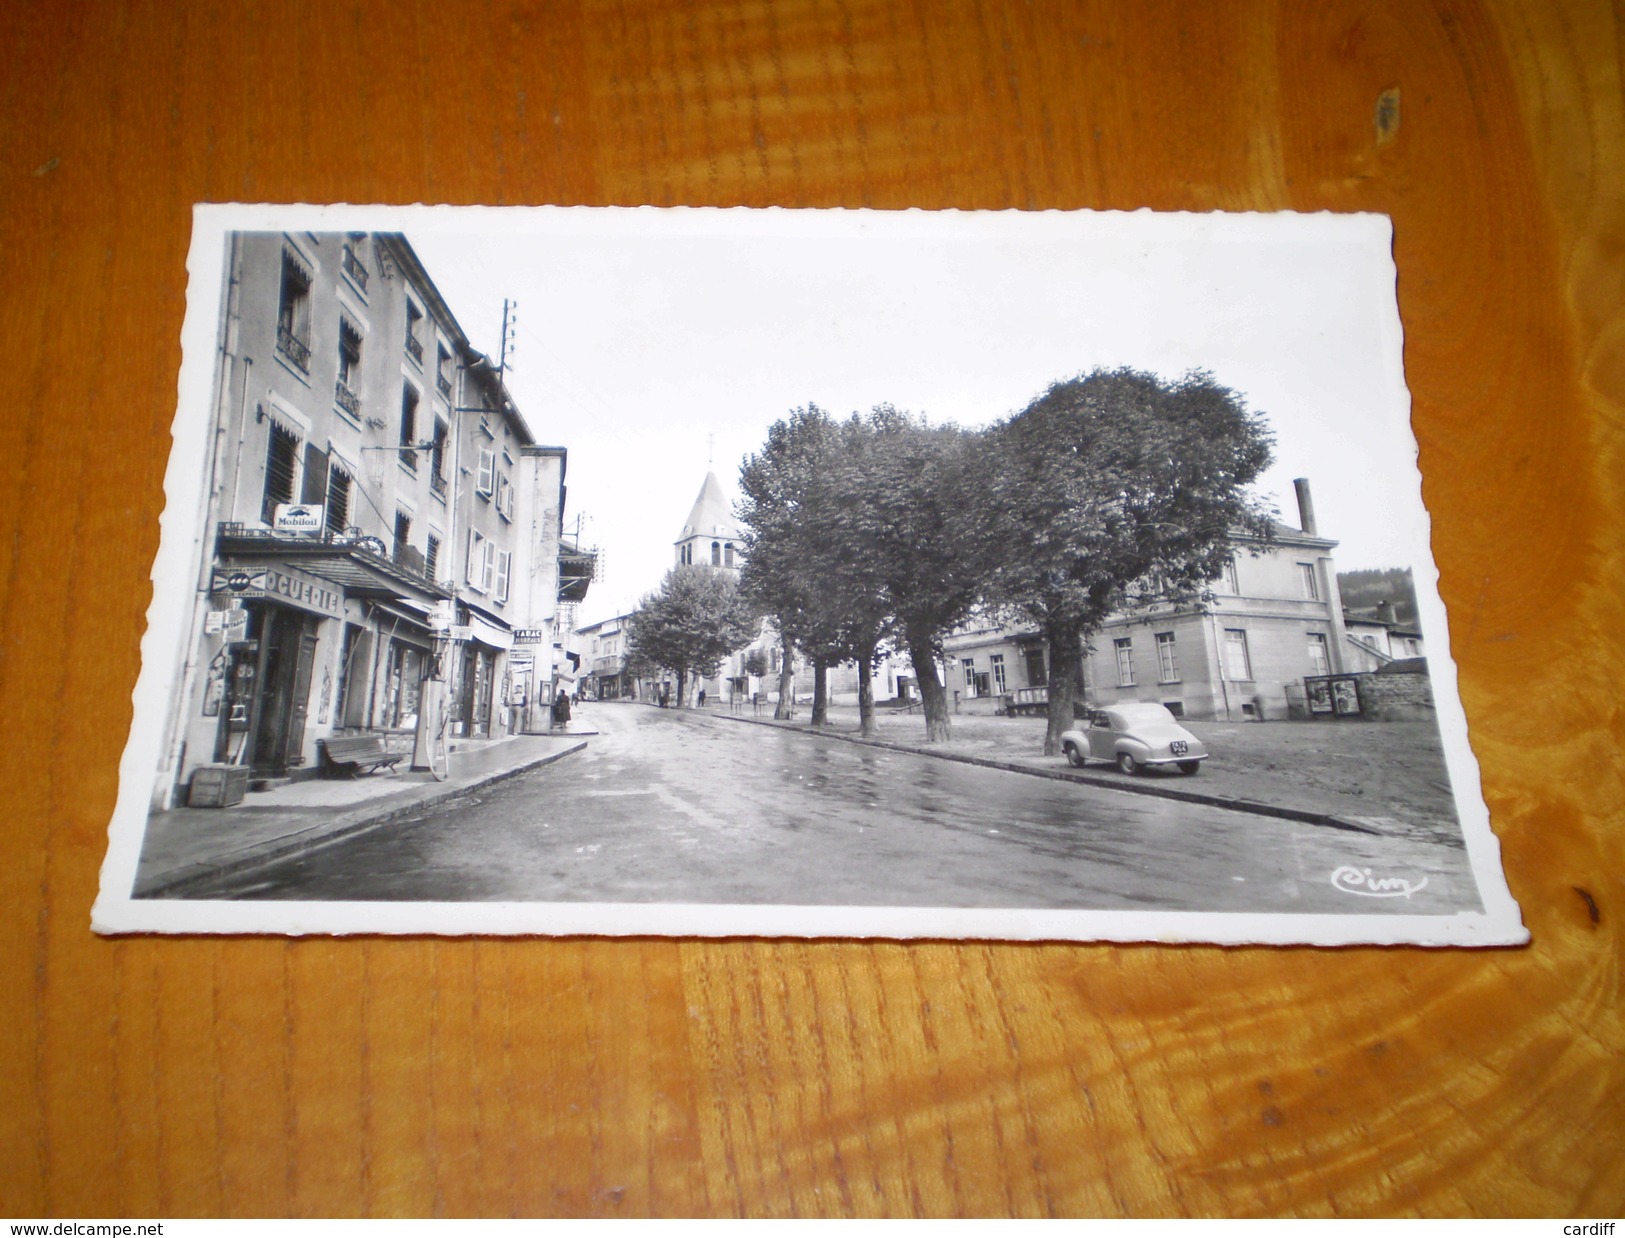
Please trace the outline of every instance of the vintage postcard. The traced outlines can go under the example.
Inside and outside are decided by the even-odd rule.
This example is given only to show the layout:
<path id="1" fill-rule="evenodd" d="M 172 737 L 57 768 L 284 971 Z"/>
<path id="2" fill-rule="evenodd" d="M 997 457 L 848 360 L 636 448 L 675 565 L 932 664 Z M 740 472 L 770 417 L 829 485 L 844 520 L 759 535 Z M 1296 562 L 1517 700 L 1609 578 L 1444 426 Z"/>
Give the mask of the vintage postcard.
<path id="1" fill-rule="evenodd" d="M 100 932 L 736 935 L 1480 946 L 1526 941 L 1479 788 L 1430 549 L 1404 379 L 1390 224 L 1385 216 L 218 205 L 196 209 L 177 413 L 135 712 L 93 925 Z"/>

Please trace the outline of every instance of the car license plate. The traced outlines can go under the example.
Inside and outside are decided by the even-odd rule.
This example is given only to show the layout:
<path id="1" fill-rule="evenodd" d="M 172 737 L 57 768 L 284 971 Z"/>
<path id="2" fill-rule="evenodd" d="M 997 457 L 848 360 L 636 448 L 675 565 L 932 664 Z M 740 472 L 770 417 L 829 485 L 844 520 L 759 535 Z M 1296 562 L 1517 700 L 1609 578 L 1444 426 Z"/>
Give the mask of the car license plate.
<path id="1" fill-rule="evenodd" d="M 1184 755 L 1188 749 L 1188 745 L 1186 741 L 1171 741 L 1170 748 L 1172 755 L 1177 756 Z"/>

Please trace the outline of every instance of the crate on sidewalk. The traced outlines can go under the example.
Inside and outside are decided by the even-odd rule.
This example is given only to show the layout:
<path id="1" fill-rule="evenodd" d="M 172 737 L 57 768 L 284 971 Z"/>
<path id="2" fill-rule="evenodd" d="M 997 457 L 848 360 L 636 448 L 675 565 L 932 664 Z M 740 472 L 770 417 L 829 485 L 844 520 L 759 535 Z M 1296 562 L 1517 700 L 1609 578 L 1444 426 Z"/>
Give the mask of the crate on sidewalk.
<path id="1" fill-rule="evenodd" d="M 192 775 L 187 802 L 189 807 L 219 808 L 233 806 L 242 802 L 248 789 L 249 770 L 246 766 L 206 765 L 197 768 Z"/>

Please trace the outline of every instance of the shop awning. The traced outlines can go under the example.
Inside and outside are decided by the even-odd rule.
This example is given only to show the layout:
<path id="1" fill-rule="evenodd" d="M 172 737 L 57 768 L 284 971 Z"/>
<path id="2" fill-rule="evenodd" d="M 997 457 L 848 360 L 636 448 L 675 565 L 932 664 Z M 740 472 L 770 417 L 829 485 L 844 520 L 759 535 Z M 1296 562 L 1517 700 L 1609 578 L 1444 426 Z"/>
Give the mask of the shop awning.
<path id="1" fill-rule="evenodd" d="M 371 598 L 415 598 L 431 601 L 452 597 L 450 591 L 384 554 L 380 539 L 325 533 L 318 535 L 287 534 L 235 524 L 221 524 L 217 535 L 217 555 L 250 564 L 256 560 L 277 560 L 340 585 L 348 596 Z"/>

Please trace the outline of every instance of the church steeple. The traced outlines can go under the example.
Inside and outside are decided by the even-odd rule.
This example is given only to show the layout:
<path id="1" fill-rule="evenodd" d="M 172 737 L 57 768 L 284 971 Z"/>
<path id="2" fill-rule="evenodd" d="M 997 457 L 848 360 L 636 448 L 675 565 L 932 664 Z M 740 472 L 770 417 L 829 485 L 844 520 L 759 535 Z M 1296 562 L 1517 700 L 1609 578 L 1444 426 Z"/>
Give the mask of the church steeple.
<path id="1" fill-rule="evenodd" d="M 677 564 L 706 564 L 736 570 L 741 564 L 743 536 L 715 473 L 709 471 L 676 543 Z"/>

